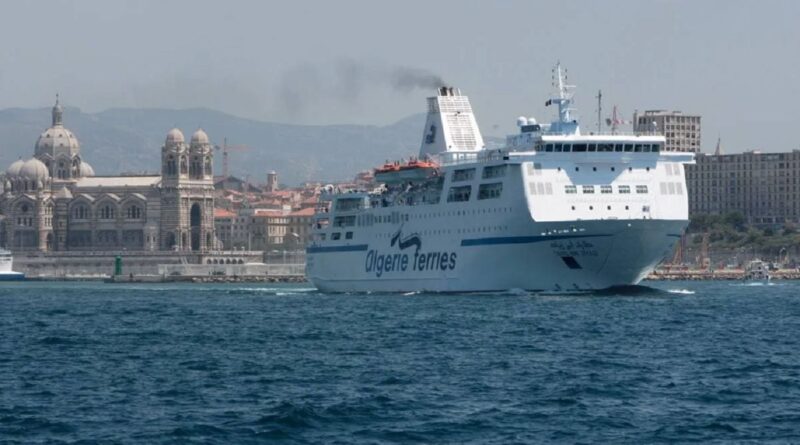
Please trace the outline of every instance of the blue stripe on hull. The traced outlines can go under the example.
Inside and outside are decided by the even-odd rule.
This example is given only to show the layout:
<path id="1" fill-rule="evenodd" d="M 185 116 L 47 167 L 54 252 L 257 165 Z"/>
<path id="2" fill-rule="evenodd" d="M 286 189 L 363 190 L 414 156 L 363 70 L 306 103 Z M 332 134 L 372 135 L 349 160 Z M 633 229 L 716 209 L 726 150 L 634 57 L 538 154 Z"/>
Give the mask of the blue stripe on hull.
<path id="1" fill-rule="evenodd" d="M 613 236 L 610 234 L 581 234 L 577 235 L 554 235 L 532 236 L 500 237 L 496 237 L 469 239 L 465 239 L 461 241 L 461 246 L 499 245 L 506 244 L 522 244 L 542 242 L 554 240 L 583 238 L 604 237 Z"/>
<path id="2" fill-rule="evenodd" d="M 319 253 L 340 252 L 363 251 L 368 250 L 368 244 L 363 244 L 361 245 L 356 245 L 334 246 L 312 246 L 307 248 L 306 251 L 308 253 Z"/>
<path id="3" fill-rule="evenodd" d="M 0 274 L 0 281 L 21 281 L 25 279 L 25 275 L 22 273 L 12 273 L 10 274 Z"/>

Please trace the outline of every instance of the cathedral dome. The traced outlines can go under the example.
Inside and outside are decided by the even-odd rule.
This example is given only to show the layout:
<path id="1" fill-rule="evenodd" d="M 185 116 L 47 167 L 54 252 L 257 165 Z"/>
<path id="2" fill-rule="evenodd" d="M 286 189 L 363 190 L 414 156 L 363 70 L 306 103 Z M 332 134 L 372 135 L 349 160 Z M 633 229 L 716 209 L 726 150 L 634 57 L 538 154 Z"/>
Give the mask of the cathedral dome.
<path id="1" fill-rule="evenodd" d="M 80 147 L 79 141 L 72 132 L 63 126 L 63 110 L 57 98 L 57 100 L 52 110 L 52 126 L 40 134 L 36 143 L 35 150 L 36 155 L 48 154 L 52 157 L 64 153 L 72 156 L 78 154 Z"/>
<path id="2" fill-rule="evenodd" d="M 6 171 L 6 175 L 9 177 L 15 177 L 19 175 L 22 168 L 25 162 L 21 159 L 20 159 L 16 161 L 15 161 L 10 165 Z"/>
<path id="3" fill-rule="evenodd" d="M 172 128 L 167 134 L 165 143 L 168 145 L 183 143 L 185 142 L 184 136 L 180 129 L 176 128 Z"/>
<path id="4" fill-rule="evenodd" d="M 209 138 L 207 134 L 201 129 L 199 129 L 193 133 L 191 140 L 191 145 L 200 144 L 208 144 L 209 142 Z"/>
<path id="5" fill-rule="evenodd" d="M 82 177 L 91 177 L 95 176 L 95 173 L 93 169 L 90 164 L 84 161 L 82 161 L 80 165 L 80 173 Z"/>
<path id="6" fill-rule="evenodd" d="M 45 180 L 49 178 L 49 173 L 47 168 L 45 164 L 37 159 L 33 158 L 24 162 L 24 164 L 20 170 L 20 176 L 28 179 Z"/>
<path id="7" fill-rule="evenodd" d="M 80 147 L 78 140 L 71 131 L 61 126 L 53 126 L 42 132 L 37 141 L 35 149 L 37 154 L 46 153 L 62 152 L 70 154 L 75 154 L 79 151 Z"/>

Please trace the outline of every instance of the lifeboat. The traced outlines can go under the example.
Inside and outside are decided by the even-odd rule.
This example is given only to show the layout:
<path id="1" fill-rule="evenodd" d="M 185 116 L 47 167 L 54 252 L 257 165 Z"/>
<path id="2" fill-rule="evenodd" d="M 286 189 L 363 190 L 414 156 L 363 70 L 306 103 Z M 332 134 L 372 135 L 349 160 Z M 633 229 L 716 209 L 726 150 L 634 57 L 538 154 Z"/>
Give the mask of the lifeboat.
<path id="1" fill-rule="evenodd" d="M 388 163 L 375 170 L 375 179 L 379 182 L 390 184 L 396 184 L 406 182 L 414 182 L 423 181 L 437 174 L 438 170 L 438 165 L 431 161 L 425 161 L 413 159 L 405 163 Z"/>
<path id="2" fill-rule="evenodd" d="M 375 173 L 377 176 L 377 174 L 393 172 L 399 171 L 400 167 L 400 165 L 396 163 L 385 163 L 384 165 L 380 167 L 375 169 Z"/>

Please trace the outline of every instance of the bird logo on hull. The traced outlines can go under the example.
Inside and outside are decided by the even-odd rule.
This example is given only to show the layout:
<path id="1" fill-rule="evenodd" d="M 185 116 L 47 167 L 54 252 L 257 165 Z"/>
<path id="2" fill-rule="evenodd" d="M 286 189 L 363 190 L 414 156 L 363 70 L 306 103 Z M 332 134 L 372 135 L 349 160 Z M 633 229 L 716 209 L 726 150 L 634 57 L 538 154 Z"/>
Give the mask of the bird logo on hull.
<path id="1" fill-rule="evenodd" d="M 398 246 L 400 250 L 404 250 L 409 247 L 416 246 L 416 250 L 415 253 L 418 253 L 422 246 L 421 240 L 418 234 L 414 233 L 404 238 L 402 236 L 402 226 L 392 238 L 390 244 L 392 247 L 396 245 Z"/>

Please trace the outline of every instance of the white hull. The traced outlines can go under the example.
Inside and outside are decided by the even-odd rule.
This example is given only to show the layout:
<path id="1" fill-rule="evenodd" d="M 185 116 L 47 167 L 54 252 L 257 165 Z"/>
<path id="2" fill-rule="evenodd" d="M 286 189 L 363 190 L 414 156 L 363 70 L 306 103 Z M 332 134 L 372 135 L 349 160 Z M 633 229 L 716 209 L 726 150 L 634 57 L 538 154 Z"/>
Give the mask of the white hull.
<path id="1" fill-rule="evenodd" d="M 20 281 L 25 279 L 25 274 L 18 272 L 0 272 L 0 281 Z"/>
<path id="2" fill-rule="evenodd" d="M 0 281 L 17 281 L 22 280 L 26 277 L 23 273 L 17 272 L 12 271 L 13 262 L 13 258 L 10 252 L 4 249 L 0 249 Z"/>
<path id="3" fill-rule="evenodd" d="M 686 225 L 686 221 L 620 220 L 582 223 L 584 231 L 580 233 L 543 236 L 534 229 L 525 235 L 509 236 L 467 236 L 444 239 L 432 246 L 424 243 L 420 253 L 447 252 L 448 260 L 441 271 L 441 254 L 434 270 L 414 270 L 419 261 L 415 261 L 415 245 L 407 249 L 407 253 L 391 247 L 388 239 L 380 246 L 358 246 L 358 251 L 309 251 L 308 278 L 323 292 L 398 292 L 419 291 L 442 292 L 472 292 L 520 289 L 531 291 L 564 292 L 589 291 L 639 283 L 672 249 Z M 369 254 L 376 251 L 384 255 L 408 255 L 405 269 L 391 265 L 389 271 L 379 271 Z M 450 268 L 450 254 L 455 254 L 455 267 Z M 566 230 L 571 224 L 561 226 Z"/>

